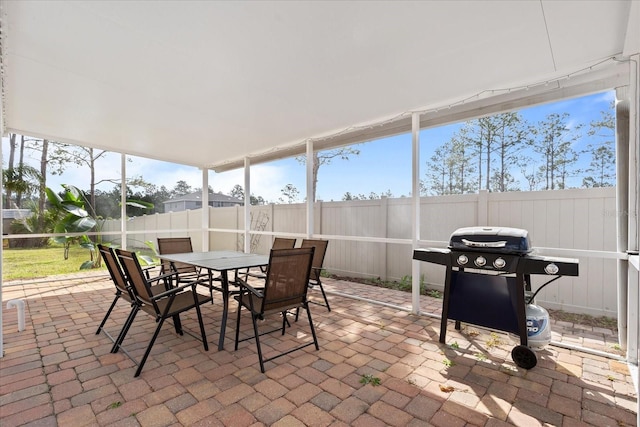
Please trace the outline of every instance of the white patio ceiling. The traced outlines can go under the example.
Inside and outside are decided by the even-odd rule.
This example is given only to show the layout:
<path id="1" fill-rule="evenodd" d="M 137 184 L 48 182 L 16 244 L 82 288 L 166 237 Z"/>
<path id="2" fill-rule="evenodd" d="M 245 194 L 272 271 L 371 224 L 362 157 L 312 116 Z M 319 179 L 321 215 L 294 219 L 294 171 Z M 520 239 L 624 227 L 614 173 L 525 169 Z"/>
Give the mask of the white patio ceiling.
<path id="1" fill-rule="evenodd" d="M 51 1 L 19 1 L 2 1 L 2 37 L 4 130 L 202 167 L 225 168 L 247 156 L 259 158 L 277 148 L 298 146 L 303 153 L 305 140 L 333 135 L 346 129 L 386 120 L 408 112 L 446 106 L 484 91 L 533 84 L 572 73 L 612 57 L 640 51 L 638 5 L 630 1 L 516 1 L 328 2 Z"/>

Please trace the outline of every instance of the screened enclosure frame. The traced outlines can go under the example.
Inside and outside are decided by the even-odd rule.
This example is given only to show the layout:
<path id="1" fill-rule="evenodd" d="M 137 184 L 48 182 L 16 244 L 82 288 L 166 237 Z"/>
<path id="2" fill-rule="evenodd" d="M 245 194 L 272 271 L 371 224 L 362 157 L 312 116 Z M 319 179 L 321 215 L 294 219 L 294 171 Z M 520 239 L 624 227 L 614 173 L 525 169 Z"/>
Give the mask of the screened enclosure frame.
<path id="1" fill-rule="evenodd" d="M 638 158 L 640 151 L 638 147 L 638 104 L 638 59 L 575 75 L 571 78 L 536 85 L 444 107 L 443 109 L 425 112 L 413 112 L 409 118 L 367 129 L 359 129 L 351 135 L 346 134 L 319 141 L 307 140 L 303 153 L 311 160 L 314 151 L 410 132 L 412 136 L 412 239 L 399 239 L 317 234 L 314 228 L 314 203 L 311 197 L 306 197 L 306 232 L 301 235 L 250 230 L 251 166 L 271 159 L 266 157 L 245 158 L 243 163 L 245 196 L 244 213 L 244 229 L 223 229 L 209 223 L 208 209 L 202 209 L 202 222 L 200 228 L 161 230 L 155 232 L 196 232 L 202 235 L 202 251 L 209 250 L 209 234 L 213 232 L 233 233 L 243 235 L 245 244 L 244 250 L 248 253 L 251 234 L 304 238 L 397 244 L 409 246 L 413 249 L 433 245 L 443 245 L 447 242 L 430 240 L 420 230 L 419 162 L 420 144 L 420 130 L 539 104 L 611 89 L 616 89 L 616 102 L 617 200 L 619 212 L 627 212 L 626 216 L 618 216 L 617 252 L 588 251 L 557 248 L 544 248 L 540 249 L 565 252 L 567 256 L 576 255 L 614 259 L 618 260 L 618 277 L 617 284 L 620 343 L 627 348 L 627 361 L 636 366 L 638 362 L 638 310 L 640 299 L 638 288 L 638 218 L 631 213 L 638 212 Z M 108 233 L 120 236 L 124 250 L 128 237 L 142 232 L 127 231 L 126 200 L 126 154 L 121 153 L 121 231 Z M 412 312 L 420 315 L 420 262 L 412 261 Z M 307 195 L 311 191 L 313 183 L 311 162 L 307 160 Z M 7 235 L 9 239 L 31 237 L 54 237 L 53 233 L 38 235 Z M 209 189 L 208 169 L 202 169 L 202 189 Z M 299 148 L 294 151 L 283 151 L 282 155 L 297 155 L 301 153 Z M 208 191 L 202 193 L 203 207 L 208 205 Z M 102 233 L 82 233 L 96 236 Z"/>

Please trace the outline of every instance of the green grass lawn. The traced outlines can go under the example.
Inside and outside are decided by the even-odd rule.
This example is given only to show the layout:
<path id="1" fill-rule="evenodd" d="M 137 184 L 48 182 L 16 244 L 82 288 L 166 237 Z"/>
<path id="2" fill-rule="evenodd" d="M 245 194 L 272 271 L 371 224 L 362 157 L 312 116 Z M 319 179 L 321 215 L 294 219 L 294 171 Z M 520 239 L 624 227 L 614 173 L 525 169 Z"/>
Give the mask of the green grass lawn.
<path id="1" fill-rule="evenodd" d="M 68 259 L 64 260 L 64 251 L 61 246 L 32 249 L 3 249 L 3 262 L 2 277 L 4 281 L 19 279 L 31 279 L 63 274 L 76 273 L 80 271 L 80 267 L 83 262 L 90 260 L 90 251 L 75 245 L 70 248 Z M 100 270 L 106 270 L 104 266 Z"/>

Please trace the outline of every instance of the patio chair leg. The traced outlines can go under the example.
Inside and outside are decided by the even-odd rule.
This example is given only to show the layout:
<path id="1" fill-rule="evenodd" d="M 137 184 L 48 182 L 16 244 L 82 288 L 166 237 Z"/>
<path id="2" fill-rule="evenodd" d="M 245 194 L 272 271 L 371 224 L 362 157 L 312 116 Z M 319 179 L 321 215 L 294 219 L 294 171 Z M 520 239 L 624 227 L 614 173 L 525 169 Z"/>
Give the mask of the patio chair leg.
<path id="1" fill-rule="evenodd" d="M 261 348 L 259 337 L 259 332 L 257 324 L 257 316 L 252 313 L 252 319 L 257 349 L 260 365 L 261 373 L 265 373 L 263 358 Z"/>
<path id="2" fill-rule="evenodd" d="M 211 270 L 208 270 L 209 290 L 210 288 L 211 303 L 213 306 L 214 302 L 214 296 L 213 289 L 214 291 L 213 284 L 213 274 Z"/>
<path id="3" fill-rule="evenodd" d="M 164 322 L 164 318 L 161 318 L 158 323 L 158 325 L 150 342 L 139 364 L 134 377 L 138 377 L 140 374 L 153 346 L 162 326 Z"/>
<path id="4" fill-rule="evenodd" d="M 139 306 L 135 305 L 126 320 L 121 331 L 116 339 L 110 353 L 117 353 L 129 330 L 139 310 Z"/>
<path id="5" fill-rule="evenodd" d="M 182 336 L 184 334 L 182 329 L 181 320 L 179 314 L 177 314 L 173 316 L 173 319 L 176 333 Z"/>
<path id="6" fill-rule="evenodd" d="M 199 322 L 200 329 L 202 337 L 203 344 L 205 351 L 208 351 L 208 344 L 205 331 L 202 317 L 200 307 L 197 303 L 195 307 L 196 309 L 197 315 Z"/>
<path id="7" fill-rule="evenodd" d="M 318 286 L 319 286 L 323 297 L 327 308 L 329 313 L 331 310 L 329 302 L 323 287 L 320 281 L 318 281 Z"/>
<path id="8" fill-rule="evenodd" d="M 110 307 L 105 315 L 96 332 L 96 335 L 99 335 L 106 322 L 117 302 L 120 297 L 120 293 L 118 292 L 115 297 Z"/>
<path id="9" fill-rule="evenodd" d="M 239 303 L 237 313 L 236 327 L 235 334 L 235 342 L 234 351 L 238 351 L 239 337 L 240 321 L 241 315 L 242 305 L 243 304 Z M 240 295 L 241 299 L 242 295 Z"/>
<path id="10" fill-rule="evenodd" d="M 315 346 L 316 350 L 319 350 L 319 346 L 315 330 L 313 323 L 308 301 L 305 305 L 305 306 L 307 313 L 311 331 Z"/>

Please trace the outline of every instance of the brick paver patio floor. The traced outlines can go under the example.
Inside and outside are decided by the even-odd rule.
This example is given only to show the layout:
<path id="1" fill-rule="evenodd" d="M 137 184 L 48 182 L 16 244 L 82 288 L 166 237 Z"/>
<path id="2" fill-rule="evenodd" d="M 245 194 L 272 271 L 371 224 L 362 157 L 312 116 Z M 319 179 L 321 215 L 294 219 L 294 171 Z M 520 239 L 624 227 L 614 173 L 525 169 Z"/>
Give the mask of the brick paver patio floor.
<path id="1" fill-rule="evenodd" d="M 254 341 L 242 342 L 238 351 L 233 351 L 236 303 L 232 300 L 225 350 L 217 351 L 221 305 L 218 294 L 213 305 L 202 306 L 211 350 L 205 352 L 200 342 L 186 334 L 180 337 L 168 323 L 163 328 L 140 377 L 134 378 L 135 365 L 124 353 L 110 354 L 111 341 L 103 334 L 94 334 L 113 297 L 113 286 L 106 276 L 71 276 L 56 282 L 4 284 L 3 300 L 24 299 L 26 303 L 26 330 L 18 333 L 16 310 L 3 308 L 5 358 L 0 359 L 0 426 L 15 426 L 254 426 L 461 426 L 544 425 L 567 426 L 636 426 L 637 394 L 627 364 L 615 354 L 616 337 L 613 331 L 557 322 L 553 325 L 554 340 L 568 346 L 550 346 L 538 352 L 538 365 L 529 371 L 516 367 L 509 355 L 517 340 L 506 334 L 468 326 L 457 332 L 450 323 L 446 345 L 438 343 L 439 319 L 428 315 L 414 315 L 405 310 L 338 295 L 347 293 L 409 308 L 411 294 L 326 279 L 333 311 L 311 306 L 321 350 L 310 347 L 267 363 L 265 374 L 260 373 Z M 156 325 L 151 317 L 140 312 L 123 345 L 134 358 L 140 357 Z M 308 325 L 304 318 L 290 327 L 284 337 L 277 332 L 263 337 L 265 355 L 292 345 L 292 340 L 310 340 Z M 105 327 L 113 335 L 129 311 L 125 303 L 119 305 Z M 422 296 L 422 312 L 439 314 L 441 300 Z M 183 317 L 183 327 L 197 331 L 195 313 Z M 243 316 L 242 335 L 251 331 L 249 316 Z M 584 346 L 596 351 L 584 352 L 570 346 Z M 597 352 L 612 353 L 609 358 Z"/>

